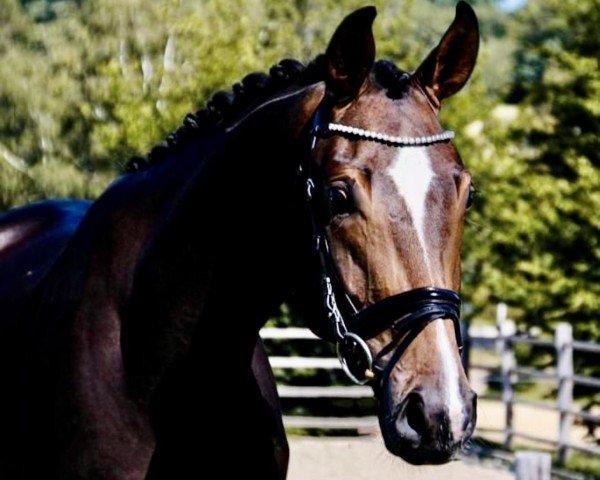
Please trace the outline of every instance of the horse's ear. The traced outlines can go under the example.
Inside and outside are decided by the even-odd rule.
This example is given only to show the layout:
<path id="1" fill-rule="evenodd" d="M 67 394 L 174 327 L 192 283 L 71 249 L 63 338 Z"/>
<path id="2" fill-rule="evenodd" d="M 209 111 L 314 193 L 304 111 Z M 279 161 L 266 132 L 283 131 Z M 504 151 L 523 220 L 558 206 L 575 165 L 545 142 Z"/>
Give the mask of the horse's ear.
<path id="1" fill-rule="evenodd" d="M 372 24 L 377 13 L 375 7 L 369 6 L 355 11 L 346 17 L 337 28 L 326 50 L 327 71 L 326 82 L 327 92 L 337 104 L 351 101 L 358 95 L 363 84 L 373 65 L 375 57 L 375 43 L 372 31 Z"/>
<path id="2" fill-rule="evenodd" d="M 414 76 L 432 99 L 437 107 L 443 99 L 452 95 L 461 89 L 467 81 L 474 69 L 479 47 L 479 30 L 477 17 L 471 6 L 463 0 L 457 4 L 455 19 L 446 32 L 437 47 L 433 49 L 425 60 L 416 71 Z"/>

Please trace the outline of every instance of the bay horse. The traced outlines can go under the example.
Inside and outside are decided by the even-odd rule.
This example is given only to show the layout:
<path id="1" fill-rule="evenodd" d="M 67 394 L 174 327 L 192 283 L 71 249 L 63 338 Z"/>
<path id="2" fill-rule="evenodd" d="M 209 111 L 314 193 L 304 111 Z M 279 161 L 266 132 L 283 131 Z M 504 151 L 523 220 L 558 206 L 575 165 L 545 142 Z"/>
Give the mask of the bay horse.
<path id="1" fill-rule="evenodd" d="M 337 343 L 341 363 L 351 380 L 371 384 L 378 399 L 381 430 L 388 450 L 412 463 L 443 463 L 452 458 L 472 433 L 475 423 L 475 395 L 469 387 L 459 358 L 460 248 L 464 216 L 472 198 L 471 178 L 451 141 L 453 132 L 443 130 L 438 117 L 441 101 L 463 88 L 475 65 L 479 39 L 476 15 L 466 2 L 459 2 L 454 20 L 439 43 L 413 73 L 403 72 L 389 61 L 375 61 L 374 7 L 361 8 L 343 19 L 324 53 L 306 66 L 291 60 L 281 61 L 267 74 L 250 74 L 230 92 L 217 93 L 205 109 L 187 116 L 182 126 L 144 159 L 132 158 L 125 173 L 92 205 L 75 202 L 43 204 L 11 212 L 0 223 L 0 369 L 2 373 L 0 477 L 5 478 L 116 479 L 201 478 L 213 470 L 221 476 L 242 471 L 246 477 L 285 478 L 286 447 L 273 380 L 258 339 L 259 328 L 281 303 L 288 299 L 309 318 L 315 332 Z"/>

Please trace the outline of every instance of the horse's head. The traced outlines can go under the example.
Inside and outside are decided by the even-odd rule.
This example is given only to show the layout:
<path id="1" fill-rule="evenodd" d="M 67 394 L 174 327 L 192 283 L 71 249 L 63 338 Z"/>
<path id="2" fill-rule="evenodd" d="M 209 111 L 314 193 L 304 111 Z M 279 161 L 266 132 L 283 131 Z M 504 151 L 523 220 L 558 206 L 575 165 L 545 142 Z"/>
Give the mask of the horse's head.
<path id="1" fill-rule="evenodd" d="M 337 29 L 326 52 L 327 71 L 324 97 L 312 120 L 312 171 L 306 177 L 317 185 L 312 208 L 324 283 L 331 281 L 334 296 L 325 294 L 330 318 L 335 322 L 339 312 L 337 340 L 341 340 L 346 330 L 356 333 L 341 341 L 342 358 L 353 376 L 372 382 L 380 402 L 379 418 L 387 449 L 413 463 L 441 463 L 447 461 L 471 435 L 475 424 L 475 394 L 470 388 L 460 360 L 457 331 L 460 279 L 460 250 L 464 216 L 472 197 L 471 179 L 451 141 L 453 134 L 442 129 L 438 117 L 441 101 L 461 89 L 473 71 L 478 49 L 478 24 L 473 10 L 463 1 L 458 6 L 456 18 L 440 42 L 413 74 L 401 72 L 388 62 L 375 62 L 375 45 L 371 29 L 376 10 L 369 6 L 348 16 Z"/>

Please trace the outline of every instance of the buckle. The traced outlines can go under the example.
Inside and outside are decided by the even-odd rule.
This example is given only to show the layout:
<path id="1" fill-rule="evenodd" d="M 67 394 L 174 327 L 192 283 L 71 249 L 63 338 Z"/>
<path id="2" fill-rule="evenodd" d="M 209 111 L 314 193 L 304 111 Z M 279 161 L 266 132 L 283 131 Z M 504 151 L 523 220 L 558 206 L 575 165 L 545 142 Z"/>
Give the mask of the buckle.
<path id="1" fill-rule="evenodd" d="M 373 360 L 372 355 L 366 342 L 359 336 L 351 332 L 346 332 L 337 344 L 337 354 L 341 364 L 342 368 L 350 380 L 359 385 L 364 385 L 374 378 L 374 374 L 372 368 Z"/>

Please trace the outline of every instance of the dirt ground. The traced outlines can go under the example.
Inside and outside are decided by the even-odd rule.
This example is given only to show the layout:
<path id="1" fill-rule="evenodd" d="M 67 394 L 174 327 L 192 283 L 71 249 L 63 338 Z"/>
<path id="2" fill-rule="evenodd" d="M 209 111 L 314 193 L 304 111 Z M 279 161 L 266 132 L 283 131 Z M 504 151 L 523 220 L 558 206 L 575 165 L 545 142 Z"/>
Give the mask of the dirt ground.
<path id="1" fill-rule="evenodd" d="M 293 437 L 289 438 L 291 454 L 288 480 L 460 480 L 510 480 L 515 478 L 509 472 L 463 461 L 457 461 L 441 466 L 412 466 L 390 455 L 385 449 L 381 439 L 376 436 L 368 437 L 332 438 Z"/>
<path id="2" fill-rule="evenodd" d="M 473 459 L 458 461 L 442 466 L 428 466 L 414 467 L 388 454 L 379 435 L 338 438 L 290 437 L 291 458 L 288 480 L 421 480 L 512 480 L 515 476 L 503 469 L 495 469 L 491 466 L 479 464 Z M 518 431 L 548 438 L 558 438 L 558 413 L 533 408 L 529 406 L 517 405 L 514 411 L 514 427 Z M 503 438 L 501 432 L 504 421 L 504 406 L 498 401 L 481 400 L 478 405 L 478 427 L 483 428 L 476 435 L 490 440 L 502 442 Z M 585 430 L 580 426 L 574 426 L 570 435 L 572 443 L 585 444 Z M 514 439 L 518 445 L 538 448 L 547 446 L 520 439 Z"/>

